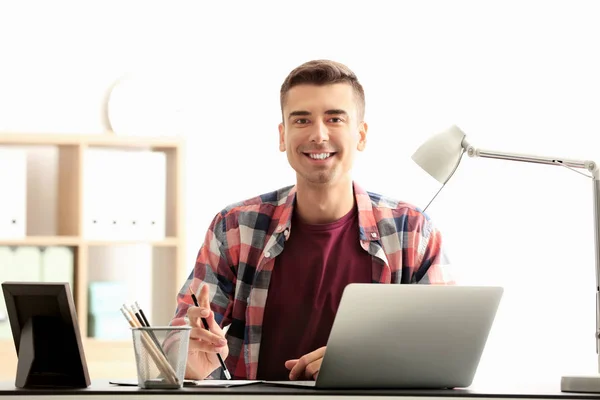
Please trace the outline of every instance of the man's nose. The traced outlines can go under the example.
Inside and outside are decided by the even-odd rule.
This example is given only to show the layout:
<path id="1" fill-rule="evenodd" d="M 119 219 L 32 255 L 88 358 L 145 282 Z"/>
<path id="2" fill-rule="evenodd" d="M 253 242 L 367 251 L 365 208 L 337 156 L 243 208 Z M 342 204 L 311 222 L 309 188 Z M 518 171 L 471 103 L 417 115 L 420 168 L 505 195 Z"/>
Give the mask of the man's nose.
<path id="1" fill-rule="evenodd" d="M 315 123 L 311 132 L 310 142 L 321 143 L 327 141 L 328 141 L 329 135 L 328 127 L 322 122 L 319 122 Z"/>

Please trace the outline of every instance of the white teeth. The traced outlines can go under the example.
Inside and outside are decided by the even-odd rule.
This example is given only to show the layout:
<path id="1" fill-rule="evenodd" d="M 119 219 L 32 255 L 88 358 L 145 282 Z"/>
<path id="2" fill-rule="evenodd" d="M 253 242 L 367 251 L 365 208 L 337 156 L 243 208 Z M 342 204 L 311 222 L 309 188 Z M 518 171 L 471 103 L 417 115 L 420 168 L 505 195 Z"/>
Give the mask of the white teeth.
<path id="1" fill-rule="evenodd" d="M 315 159 L 325 159 L 331 156 L 333 154 L 331 153 L 323 153 L 315 154 L 311 153 L 310 155 L 309 153 L 310 158 Z"/>

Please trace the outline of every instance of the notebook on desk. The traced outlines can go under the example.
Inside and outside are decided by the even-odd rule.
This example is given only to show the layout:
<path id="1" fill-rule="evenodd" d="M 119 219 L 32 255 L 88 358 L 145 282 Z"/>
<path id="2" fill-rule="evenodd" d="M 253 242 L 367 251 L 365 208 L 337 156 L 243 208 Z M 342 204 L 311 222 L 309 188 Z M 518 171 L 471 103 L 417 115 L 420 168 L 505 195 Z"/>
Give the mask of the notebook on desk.
<path id="1" fill-rule="evenodd" d="M 278 381 L 266 383 L 278 385 L 333 389 L 437 389 L 464 388 L 470 386 L 473 380 L 498 308 L 503 292 L 501 287 L 410 285 L 350 284 L 345 288 L 327 344 L 327 349 L 316 381 Z"/>

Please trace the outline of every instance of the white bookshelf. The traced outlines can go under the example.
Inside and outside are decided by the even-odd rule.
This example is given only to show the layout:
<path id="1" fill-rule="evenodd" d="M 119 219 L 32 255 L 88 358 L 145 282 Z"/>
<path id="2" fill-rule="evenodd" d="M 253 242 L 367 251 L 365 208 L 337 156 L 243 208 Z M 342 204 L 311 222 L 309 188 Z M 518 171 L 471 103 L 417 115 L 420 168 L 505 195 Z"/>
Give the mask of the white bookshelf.
<path id="1" fill-rule="evenodd" d="M 73 277 L 73 291 L 78 320 L 91 378 L 100 379 L 128 376 L 135 377 L 135 361 L 130 340 L 100 340 L 88 336 L 88 299 L 90 251 L 96 248 L 112 248 L 135 245 L 141 245 L 151 248 L 152 260 L 147 270 L 153 273 L 150 291 L 160 289 L 160 296 L 152 300 L 160 303 L 160 307 L 152 307 L 151 321 L 167 322 L 175 308 L 177 291 L 186 277 L 184 239 L 183 168 L 184 144 L 182 139 L 177 137 L 157 137 L 121 136 L 110 133 L 93 135 L 72 134 L 0 133 L 0 147 L 11 146 L 20 148 L 37 147 L 52 148 L 57 152 L 56 207 L 46 212 L 54 213 L 56 230 L 51 234 L 37 234 L 33 228 L 22 238 L 0 239 L 0 246 L 32 246 L 36 247 L 63 246 L 71 248 L 74 254 Z M 84 195 L 87 149 L 100 148 L 122 150 L 163 152 L 165 157 L 164 237 L 148 240 L 103 238 L 90 240 L 84 234 Z M 14 379 L 17 361 L 13 341 L 0 339 L 0 379 L 7 380 Z M 144 179 L 153 177 L 139 177 Z"/>

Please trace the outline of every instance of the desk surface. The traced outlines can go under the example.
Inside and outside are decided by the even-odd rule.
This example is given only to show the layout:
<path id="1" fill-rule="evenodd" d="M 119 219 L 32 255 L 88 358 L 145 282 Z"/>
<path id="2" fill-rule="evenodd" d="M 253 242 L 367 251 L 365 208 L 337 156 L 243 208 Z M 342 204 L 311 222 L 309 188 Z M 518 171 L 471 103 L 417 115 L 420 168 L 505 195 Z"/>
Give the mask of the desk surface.
<path id="1" fill-rule="evenodd" d="M 283 399 L 301 396 L 310 396 L 315 399 L 336 399 L 350 398 L 354 400 L 365 398 L 373 399 L 382 397 L 407 399 L 439 398 L 468 399 L 479 398 L 542 399 L 600 399 L 600 394 L 568 393 L 561 392 L 558 386 L 549 388 L 537 387 L 513 389 L 509 387 L 502 390 L 494 389 L 486 390 L 481 388 L 473 389 L 436 390 L 328 390 L 309 388 L 282 387 L 266 384 L 257 384 L 230 388 L 188 387 L 174 390 L 142 389 L 137 387 L 112 385 L 107 381 L 93 381 L 91 387 L 84 389 L 19 389 L 14 387 L 14 382 L 0 382 L 0 399 L 4 400 L 13 399 L 25 400 L 59 398 L 66 398 L 105 399 L 110 396 L 126 397 L 130 400 L 137 399 L 173 399 L 188 395 L 199 396 L 205 395 L 219 398 L 221 400 L 247 398 L 266 397 L 270 400 Z"/>

